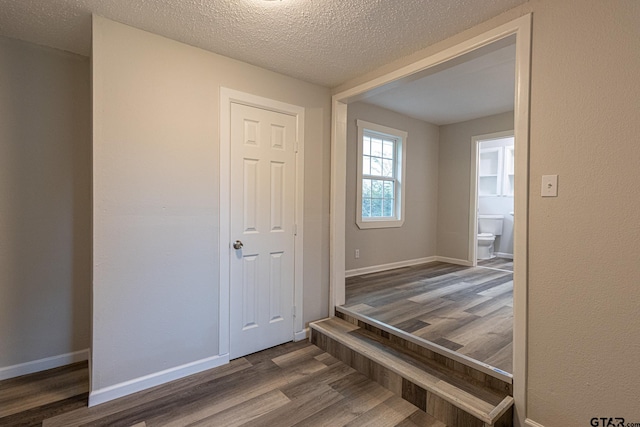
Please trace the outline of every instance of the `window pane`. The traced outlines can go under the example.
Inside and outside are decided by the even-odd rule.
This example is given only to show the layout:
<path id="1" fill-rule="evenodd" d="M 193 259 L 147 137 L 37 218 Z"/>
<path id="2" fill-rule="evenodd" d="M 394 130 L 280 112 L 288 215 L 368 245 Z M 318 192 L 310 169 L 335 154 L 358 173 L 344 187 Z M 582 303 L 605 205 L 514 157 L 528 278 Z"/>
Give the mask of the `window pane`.
<path id="1" fill-rule="evenodd" d="M 363 156 L 363 175 L 369 175 L 371 174 L 370 165 L 370 159 L 372 159 L 368 156 Z"/>
<path id="2" fill-rule="evenodd" d="M 394 197 L 394 183 L 390 181 L 385 181 L 384 184 L 384 191 L 383 189 L 385 199 L 393 199 Z"/>
<path id="3" fill-rule="evenodd" d="M 371 128 L 362 127 L 365 122 L 358 121 L 358 130 L 361 134 L 359 152 L 361 157 L 357 160 L 363 163 L 358 174 L 362 173 L 359 184 L 361 188 L 361 198 L 358 202 L 362 211 L 362 217 L 358 219 L 365 221 L 366 225 L 358 223 L 363 228 L 377 228 L 386 226 L 388 221 L 401 220 L 396 216 L 401 214 L 395 204 L 400 201 L 404 187 L 398 179 L 398 174 L 402 166 L 396 162 L 402 162 L 405 154 L 402 149 L 403 145 L 404 132 L 391 130 L 387 133 L 378 131 L 374 124 Z"/>
<path id="4" fill-rule="evenodd" d="M 380 139 L 375 138 L 371 138 L 371 155 L 381 157 L 382 155 L 382 140 Z"/>
<path id="5" fill-rule="evenodd" d="M 382 207 L 382 199 L 371 199 L 371 216 L 374 217 L 382 217 L 382 212 L 383 214 Z"/>
<path id="6" fill-rule="evenodd" d="M 377 157 L 371 157 L 371 170 L 370 175 L 381 176 L 382 176 L 382 159 Z"/>
<path id="7" fill-rule="evenodd" d="M 383 146 L 383 157 L 385 158 L 392 159 L 394 158 L 393 153 L 394 149 L 394 145 L 393 141 L 389 141 L 385 140 Z"/>
<path id="8" fill-rule="evenodd" d="M 378 198 L 382 198 L 383 196 L 383 181 L 377 180 L 371 180 L 371 197 Z"/>
<path id="9" fill-rule="evenodd" d="M 393 160 L 385 159 L 382 162 L 382 176 L 387 177 L 393 178 L 394 177 L 394 173 Z"/>
<path id="10" fill-rule="evenodd" d="M 371 196 L 371 180 L 369 179 L 363 179 L 362 186 L 362 197 L 365 198 L 370 198 Z"/>
<path id="11" fill-rule="evenodd" d="M 394 213 L 393 212 L 394 200 L 392 199 L 386 199 L 386 197 L 383 201 L 383 216 L 388 217 L 392 217 Z"/>
<path id="12" fill-rule="evenodd" d="M 371 208 L 370 210 L 371 203 L 371 199 L 367 198 L 363 198 L 362 201 L 362 217 L 371 217 Z"/>

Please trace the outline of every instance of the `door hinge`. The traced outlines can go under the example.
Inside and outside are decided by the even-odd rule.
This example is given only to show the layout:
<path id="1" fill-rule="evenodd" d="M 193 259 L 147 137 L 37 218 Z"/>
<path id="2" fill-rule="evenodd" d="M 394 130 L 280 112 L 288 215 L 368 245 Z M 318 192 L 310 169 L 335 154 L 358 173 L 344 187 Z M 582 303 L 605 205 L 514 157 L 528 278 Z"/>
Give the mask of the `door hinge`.
<path id="1" fill-rule="evenodd" d="M 296 315 L 296 306 L 293 306 L 292 309 L 292 315 L 295 319 Z"/>
<path id="2" fill-rule="evenodd" d="M 294 145 L 294 152 L 297 153 L 298 153 L 299 149 L 299 144 L 297 141 Z"/>
<path id="3" fill-rule="evenodd" d="M 294 236 L 297 236 L 298 232 L 298 229 L 297 224 L 294 224 L 293 227 L 293 232 Z"/>

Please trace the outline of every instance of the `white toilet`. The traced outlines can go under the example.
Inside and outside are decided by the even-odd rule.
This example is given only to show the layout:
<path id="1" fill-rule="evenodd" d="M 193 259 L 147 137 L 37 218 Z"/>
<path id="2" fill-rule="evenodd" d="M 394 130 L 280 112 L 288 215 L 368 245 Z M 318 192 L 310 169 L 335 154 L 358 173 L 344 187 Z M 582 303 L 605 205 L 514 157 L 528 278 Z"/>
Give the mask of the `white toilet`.
<path id="1" fill-rule="evenodd" d="M 495 257 L 494 252 L 494 244 L 496 236 L 502 235 L 504 216 L 502 215 L 486 214 L 478 214 L 478 221 L 477 252 L 477 259 L 489 259 Z"/>

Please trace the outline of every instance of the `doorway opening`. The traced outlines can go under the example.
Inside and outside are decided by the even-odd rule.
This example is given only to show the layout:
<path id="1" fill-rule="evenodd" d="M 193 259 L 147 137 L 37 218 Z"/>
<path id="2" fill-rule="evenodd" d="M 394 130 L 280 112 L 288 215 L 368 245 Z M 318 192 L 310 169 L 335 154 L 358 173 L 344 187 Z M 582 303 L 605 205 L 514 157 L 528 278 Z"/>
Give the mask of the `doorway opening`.
<path id="1" fill-rule="evenodd" d="M 513 305 L 513 375 L 514 395 L 517 416 L 524 421 L 526 380 L 526 342 L 527 302 L 526 298 L 527 270 L 528 147 L 530 28 L 530 16 L 525 16 L 432 56 L 373 80 L 337 94 L 333 96 L 332 123 L 332 179 L 330 312 L 333 316 L 336 307 L 346 303 L 346 214 L 344 207 L 348 204 L 346 183 L 348 138 L 347 129 L 350 124 L 348 117 L 348 106 L 354 102 L 365 101 L 392 88 L 409 83 L 499 50 L 508 45 L 515 45 L 515 75 L 512 125 L 517 149 L 514 156 L 515 165 L 514 184 L 514 254 L 516 261 L 514 276 Z M 460 268 L 472 266 L 474 257 L 468 250 L 471 245 L 469 227 L 465 225 L 465 230 L 457 230 L 466 237 L 462 256 L 456 256 Z M 432 261 L 450 261 L 449 257 L 441 253 L 438 247 Z M 465 224 L 471 224 L 473 213 L 466 211 Z M 408 140 L 409 154 L 412 141 L 409 134 Z M 465 177 L 467 188 L 469 192 L 469 179 Z"/>
<path id="2" fill-rule="evenodd" d="M 513 130 L 474 136 L 471 142 L 471 149 L 470 222 L 469 254 L 471 265 L 506 269 L 513 272 L 514 247 L 514 218 L 515 144 Z"/>

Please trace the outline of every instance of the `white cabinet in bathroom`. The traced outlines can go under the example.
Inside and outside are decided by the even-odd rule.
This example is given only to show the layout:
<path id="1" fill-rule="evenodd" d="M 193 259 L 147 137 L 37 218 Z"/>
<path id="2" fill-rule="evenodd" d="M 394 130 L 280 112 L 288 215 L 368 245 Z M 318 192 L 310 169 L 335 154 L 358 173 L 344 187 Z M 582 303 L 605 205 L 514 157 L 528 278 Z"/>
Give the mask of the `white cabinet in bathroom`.
<path id="1" fill-rule="evenodd" d="M 505 151 L 504 162 L 504 178 L 502 195 L 512 197 L 514 194 L 514 181 L 515 175 L 514 171 L 515 155 L 514 146 L 504 146 Z"/>
<path id="2" fill-rule="evenodd" d="M 513 196 L 514 180 L 514 146 L 509 146 L 485 148 L 481 148 L 479 152 L 478 171 L 478 196 Z"/>
<path id="3" fill-rule="evenodd" d="M 502 184 L 502 175 L 501 173 L 503 161 L 503 151 L 502 147 L 498 147 L 494 148 L 484 148 L 480 149 L 479 161 L 478 190 L 480 196 L 496 196 L 500 195 Z"/>

